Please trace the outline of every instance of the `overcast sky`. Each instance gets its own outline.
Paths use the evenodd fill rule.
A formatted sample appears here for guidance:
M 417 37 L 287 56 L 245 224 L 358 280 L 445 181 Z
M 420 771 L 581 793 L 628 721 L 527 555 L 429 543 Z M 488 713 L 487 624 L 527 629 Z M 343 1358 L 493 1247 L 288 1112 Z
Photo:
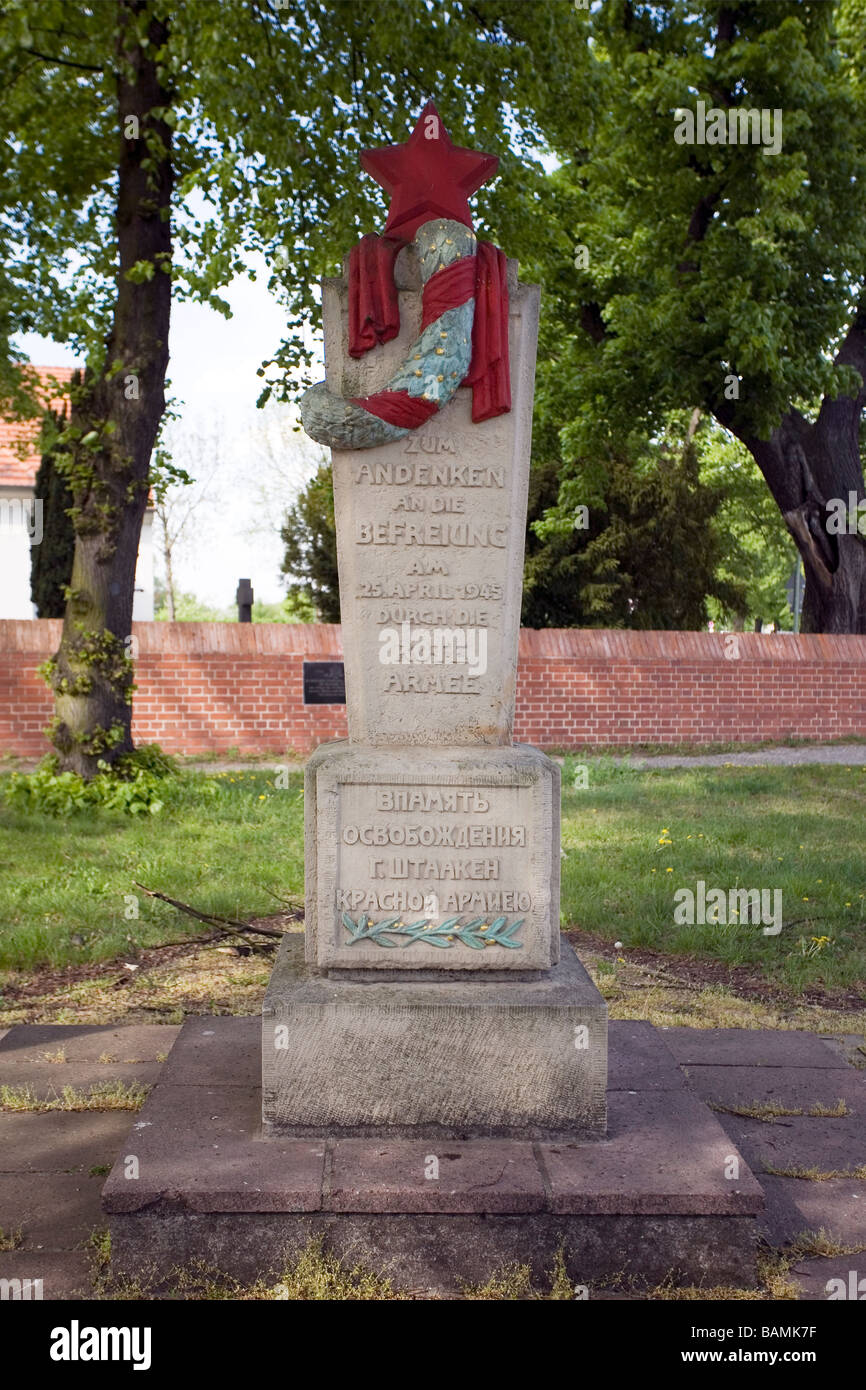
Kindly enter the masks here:
M 179 545 L 176 567 L 179 588 L 220 607 L 233 603 L 238 577 L 251 577 L 257 598 L 274 602 L 284 595 L 279 573 L 282 551 L 279 534 L 283 508 L 310 474 L 322 453 L 290 429 L 296 418 L 292 408 L 274 405 L 261 412 L 255 406 L 263 381 L 255 374 L 262 360 L 275 349 L 283 337 L 284 313 L 266 289 L 266 273 L 259 280 L 237 279 L 222 295 L 231 305 L 233 317 L 227 320 L 209 308 L 189 303 L 173 304 L 169 372 L 171 396 L 179 403 L 180 422 L 170 426 L 167 441 L 177 464 L 198 460 L 204 477 L 217 465 L 207 491 Z M 15 342 L 39 365 L 75 365 L 70 351 L 36 335 L 22 335 Z

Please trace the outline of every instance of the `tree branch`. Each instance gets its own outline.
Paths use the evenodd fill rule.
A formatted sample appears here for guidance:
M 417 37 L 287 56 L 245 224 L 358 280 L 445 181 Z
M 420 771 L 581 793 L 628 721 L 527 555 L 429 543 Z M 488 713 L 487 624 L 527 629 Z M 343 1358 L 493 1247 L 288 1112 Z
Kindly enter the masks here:
M 580 321 L 582 327 L 597 345 L 607 336 L 607 329 L 605 325 L 600 307 L 596 302 L 582 305 Z
M 72 60 L 49 55 L 43 53 L 31 47 L 26 47 L 21 50 L 53 65 L 60 65 L 67 66 L 86 71 L 104 73 L 104 68 L 99 65 L 93 65 L 82 63 Z
M 223 917 L 219 915 L 202 913 L 190 906 L 158 891 L 149 889 L 135 880 L 134 885 L 147 896 L 164 902 L 206 924 L 215 927 L 226 935 L 241 933 L 252 933 L 274 938 L 281 939 L 285 933 L 277 929 L 258 926 Z
M 858 303 L 851 325 L 835 357 L 835 364 L 853 366 L 859 373 L 862 379 L 862 385 L 855 399 L 855 408 L 859 414 L 866 406 L 866 300 Z

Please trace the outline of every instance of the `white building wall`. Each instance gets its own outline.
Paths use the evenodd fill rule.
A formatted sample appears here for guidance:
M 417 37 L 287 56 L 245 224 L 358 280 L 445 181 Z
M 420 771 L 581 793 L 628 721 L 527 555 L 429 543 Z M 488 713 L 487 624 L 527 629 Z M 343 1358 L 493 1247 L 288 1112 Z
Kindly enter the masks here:
M 30 560 L 31 532 L 35 541 L 41 534 L 41 516 L 38 508 L 34 511 L 32 489 L 0 487 L 0 619 L 31 619 L 37 616 L 30 598 Z M 153 540 L 153 514 L 150 510 L 144 515 L 136 573 L 133 617 L 134 621 L 148 621 L 154 618 Z
M 133 621 L 152 621 L 154 617 L 154 574 L 153 551 L 153 510 L 148 510 L 145 514 L 142 527 L 136 571 L 133 616 Z
M 32 619 L 36 614 L 30 598 L 30 560 L 31 530 L 35 541 L 39 532 L 39 511 L 34 511 L 32 489 L 8 487 L 0 487 L 0 618 L 21 619 Z

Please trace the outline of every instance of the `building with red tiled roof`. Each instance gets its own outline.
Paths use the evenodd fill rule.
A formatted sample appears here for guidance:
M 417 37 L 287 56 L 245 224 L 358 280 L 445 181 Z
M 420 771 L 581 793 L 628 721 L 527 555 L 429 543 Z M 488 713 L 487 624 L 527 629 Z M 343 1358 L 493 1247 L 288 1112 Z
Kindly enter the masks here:
M 42 419 L 12 420 L 0 418 L 0 618 L 31 618 L 36 616 L 30 597 L 30 547 L 41 539 L 41 508 L 34 496 L 34 484 L 41 459 L 38 443 Z M 153 619 L 153 549 L 152 534 L 153 514 L 150 507 L 145 515 L 139 548 L 133 616 L 137 621 Z M 45 406 L 60 412 L 68 403 L 67 389 L 75 368 L 34 366 L 39 382 L 38 397 Z
M 39 418 L 23 421 L 5 420 L 0 416 L 0 488 L 32 488 L 39 465 L 38 439 L 41 422 Z M 75 369 L 67 367 L 38 367 L 34 368 L 39 380 L 38 398 L 46 406 L 59 412 L 69 403 L 65 393 Z

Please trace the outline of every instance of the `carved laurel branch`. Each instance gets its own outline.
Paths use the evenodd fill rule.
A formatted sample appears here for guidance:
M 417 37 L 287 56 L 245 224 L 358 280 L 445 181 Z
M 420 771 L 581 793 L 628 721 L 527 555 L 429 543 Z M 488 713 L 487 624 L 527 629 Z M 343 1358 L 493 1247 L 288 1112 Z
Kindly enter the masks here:
M 520 917 L 507 926 L 507 917 L 501 916 L 489 922 L 480 917 L 461 925 L 461 917 L 452 917 L 435 927 L 429 926 L 429 918 L 413 923 L 404 923 L 398 915 L 375 922 L 365 914 L 360 914 L 356 923 L 349 914 L 344 912 L 342 916 L 343 923 L 352 936 L 349 946 L 366 940 L 387 948 L 407 947 L 419 940 L 438 948 L 449 949 L 459 942 L 476 951 L 494 943 L 509 949 L 522 949 L 523 942 L 513 940 L 514 934 L 526 919 Z M 400 943 L 387 939 L 390 935 L 409 938 Z

